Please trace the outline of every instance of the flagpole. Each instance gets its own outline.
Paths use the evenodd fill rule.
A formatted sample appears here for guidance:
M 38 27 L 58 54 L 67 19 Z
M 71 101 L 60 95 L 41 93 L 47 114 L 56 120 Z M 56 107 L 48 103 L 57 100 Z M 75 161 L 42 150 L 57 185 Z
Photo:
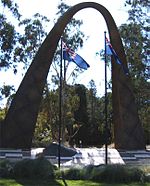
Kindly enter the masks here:
M 108 137 L 107 132 L 108 134 L 108 129 L 107 114 L 107 103 L 108 105 L 107 96 L 107 62 L 106 47 L 106 31 L 104 32 L 105 46 L 105 163 L 107 166 L 108 162 Z
M 63 54 L 62 39 L 61 37 L 61 53 L 60 58 L 61 56 L 60 63 L 60 74 L 59 89 L 59 128 L 58 143 L 59 141 L 58 148 L 58 166 L 60 169 L 60 165 L 61 159 L 60 161 L 61 155 L 61 134 L 62 120 L 62 66 Z
M 62 86 L 62 97 L 61 95 L 62 99 L 62 109 L 63 107 L 62 112 L 62 128 L 61 126 L 62 130 L 62 139 L 61 143 L 64 144 L 64 140 L 65 136 L 64 138 L 65 124 L 65 119 L 66 113 L 65 100 L 66 102 L 65 95 L 66 81 L 66 60 L 62 58 L 63 64 L 62 69 L 63 67 L 63 71 Z M 62 55 L 63 57 L 63 54 Z

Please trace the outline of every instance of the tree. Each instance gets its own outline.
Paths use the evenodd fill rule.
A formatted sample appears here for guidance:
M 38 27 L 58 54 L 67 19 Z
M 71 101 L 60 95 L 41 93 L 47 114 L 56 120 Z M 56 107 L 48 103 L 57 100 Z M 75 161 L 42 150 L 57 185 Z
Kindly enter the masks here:
M 76 125 L 75 131 L 78 131 L 75 133 L 77 134 L 73 136 L 73 140 L 75 141 L 75 144 L 79 146 L 82 143 L 84 146 L 88 144 L 89 142 L 89 134 L 88 130 L 89 126 L 89 118 L 87 110 L 87 103 L 86 88 L 85 86 L 80 84 L 76 84 L 75 87 L 76 93 L 79 97 L 79 105 L 78 109 L 74 112 L 74 117 Z
M 18 61 L 14 60 L 15 59 L 15 55 L 14 51 L 17 47 L 18 44 L 19 34 L 16 29 L 14 25 L 11 22 L 10 17 L 14 19 L 15 19 L 16 22 L 18 22 L 21 16 L 19 12 L 18 13 L 18 8 L 17 4 L 14 4 L 13 1 L 9 0 L 1 0 L 1 9 L 3 9 L 2 13 L 0 13 L 0 46 L 1 50 L 0 57 L 0 71 L 3 70 L 5 70 L 12 69 L 15 74 L 17 73 L 17 67 Z M 15 91 L 13 85 L 8 85 L 4 84 L 0 89 L 1 94 L 0 96 L 0 100 L 2 100 L 4 98 L 9 98 L 8 102 L 7 103 L 11 100 L 11 92 L 14 92 Z M 7 14 L 11 14 L 11 16 L 7 16 Z M 7 107 L 9 105 L 8 103 Z
M 76 94 L 79 96 L 80 100 L 79 107 L 77 111 L 75 111 L 74 115 L 76 122 L 78 122 L 82 124 L 87 124 L 88 122 L 89 117 L 88 119 L 87 106 L 86 93 L 86 89 L 84 85 L 77 84 L 75 87 L 76 87 Z
M 148 81 L 149 77 L 149 70 L 148 72 L 149 64 L 149 35 L 150 29 L 148 25 L 149 23 L 149 19 L 147 13 L 149 5 L 147 0 L 142 0 L 144 1 L 138 0 L 127 0 L 125 5 L 128 5 L 132 8 L 128 10 L 129 15 L 129 19 L 128 17 L 129 24 L 124 24 L 120 27 L 120 31 L 122 36 L 126 51 L 127 55 L 127 59 L 129 64 L 129 68 L 132 74 L 132 77 L 141 77 Z
M 59 118 L 59 114 L 58 116 L 59 111 L 58 104 L 58 98 L 59 94 L 58 89 L 56 90 L 49 90 L 47 86 L 49 85 L 47 83 L 46 85 L 43 93 L 43 97 L 42 102 L 40 106 L 38 117 L 35 130 L 33 142 L 34 145 L 45 145 L 51 142 L 52 141 L 57 141 L 58 134 Z
M 36 14 L 32 16 L 34 17 L 31 19 L 26 19 L 22 20 L 19 24 L 20 27 L 23 27 L 24 32 L 19 38 L 19 44 L 20 44 L 16 49 L 15 51 L 16 57 L 15 59 L 24 63 L 26 69 L 30 65 L 31 61 L 34 57 L 38 49 L 41 45 L 43 41 L 47 35 L 47 33 L 45 30 L 46 27 L 50 20 L 46 17 L 37 13 Z
M 18 10 L 18 6 L 15 2 L 15 5 L 12 0 L 1 0 L 1 2 L 4 8 L 8 8 L 11 12 L 15 18 L 19 19 L 21 16 Z
M 0 46 L 1 50 L 0 59 L 0 70 L 5 69 L 12 68 L 14 69 L 14 73 L 16 73 L 16 62 L 14 59 L 15 54 L 14 53 L 14 49 L 16 48 L 18 41 L 19 34 L 18 33 L 16 30 L 15 26 L 11 24 L 11 21 L 6 17 L 7 13 L 6 14 L 4 10 L 2 15 L 2 13 L 0 13 Z M 17 21 L 19 20 L 21 15 L 19 13 L 17 8 L 18 8 L 17 4 L 13 4 L 13 2 L 9 0 L 8 1 L 4 0 L 2 0 L 1 3 L 4 8 L 3 10 L 8 9 L 9 9 L 14 17 Z
M 105 142 L 105 99 L 103 95 L 101 98 L 100 98 L 96 96 L 96 88 L 95 83 L 92 79 L 89 83 L 89 89 L 87 94 L 89 119 L 89 133 L 91 133 L 91 139 L 93 139 L 92 144 L 93 145 L 103 145 Z M 107 100 L 108 104 L 108 111 L 107 115 L 108 119 L 108 123 L 109 133 L 113 133 L 111 128 L 112 126 L 112 94 L 110 93 L 109 92 Z M 111 142 L 109 139 L 109 143 Z
M 71 45 L 74 50 L 78 49 L 78 48 L 83 46 L 83 40 L 85 36 L 84 33 L 79 30 L 80 26 L 84 23 L 80 20 L 78 20 L 74 18 L 73 17 L 66 27 L 64 31 L 63 38 L 63 39 L 68 42 L 67 43 Z M 61 0 L 59 5 L 58 6 L 58 11 L 56 15 L 59 17 L 63 15 L 70 7 Z
M 59 98 L 59 89 L 54 90 L 49 90 L 47 86 L 45 86 L 42 102 L 40 108 L 37 122 L 37 126 L 35 131 L 34 144 L 40 144 L 45 145 L 50 142 L 52 141 L 56 141 L 58 140 L 59 122 L 59 106 L 58 102 Z M 74 118 L 74 114 L 73 116 L 74 111 L 78 108 L 78 98 L 75 94 L 75 88 L 72 86 L 67 85 L 66 90 L 67 88 L 67 93 L 66 95 L 67 97 L 65 105 L 66 108 L 65 123 L 64 129 L 63 133 L 64 141 L 64 142 L 68 141 L 69 142 L 73 134 Z
M 7 21 L 7 17 L 6 19 L 5 15 L 0 15 L 2 18 L 0 22 L 1 27 L 0 36 L 1 54 L 0 67 L 0 71 L 1 69 L 5 69 L 7 70 L 8 68 L 12 69 L 12 67 L 15 74 L 17 73 L 17 68 L 18 64 L 22 63 L 24 64 L 23 69 L 27 69 L 35 55 L 43 40 L 46 36 L 47 34 L 45 30 L 44 31 L 46 23 L 50 21 L 44 16 L 41 15 L 37 13 L 33 17 L 33 19 L 25 19 L 19 22 L 19 27 L 23 27 L 24 33 L 21 34 L 16 31 L 16 24 L 15 26 L 8 22 Z M 12 86 L 11 90 L 15 88 L 11 85 L 6 85 L 0 88 L 1 94 L 0 98 L 3 98 L 3 95 L 6 89 L 6 86 L 8 90 L 11 86 Z M 17 12 L 18 12 L 17 7 L 18 9 L 17 5 L 15 5 L 16 11 Z M 19 14 L 15 13 L 15 17 L 17 15 Z M 5 97 L 9 98 L 10 95 Z M 15 11 L 13 8 L 11 9 Z
M 91 120 L 91 122 L 94 126 L 95 120 L 95 108 L 96 110 L 95 106 L 96 102 L 95 104 L 96 100 L 95 99 L 97 91 L 96 90 L 96 86 L 94 80 L 91 80 L 89 83 L 89 101 L 90 109 L 89 107 L 90 114 L 91 118 L 90 116 Z

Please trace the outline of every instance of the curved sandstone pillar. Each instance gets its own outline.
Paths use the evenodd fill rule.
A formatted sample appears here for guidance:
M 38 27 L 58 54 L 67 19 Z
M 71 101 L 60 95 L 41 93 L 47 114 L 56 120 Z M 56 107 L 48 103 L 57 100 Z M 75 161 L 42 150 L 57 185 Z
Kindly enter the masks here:
M 80 10 L 86 8 L 93 8 L 99 11 L 103 16 L 106 22 L 108 28 L 111 41 L 112 44 L 117 53 L 124 64 L 127 65 L 126 59 L 122 43 L 115 23 L 111 15 L 106 8 L 99 4 L 91 2 L 87 2 L 78 4 L 69 9 L 58 21 L 48 35 L 42 45 L 39 49 L 22 82 L 11 104 L 10 108 L 2 125 L 1 126 L 1 142 L 0 146 L 7 148 L 30 148 L 32 143 L 32 139 L 37 118 L 39 105 L 41 100 L 43 90 L 52 60 L 57 46 L 60 38 L 63 32 L 65 27 L 72 17 L 76 13 Z M 117 148 L 126 149 L 141 149 L 145 148 L 144 139 L 136 107 L 134 100 L 130 79 L 123 74 L 121 70 L 116 64 L 112 62 L 112 66 L 113 74 L 112 72 L 113 88 L 113 108 L 114 112 L 115 140 L 115 144 Z

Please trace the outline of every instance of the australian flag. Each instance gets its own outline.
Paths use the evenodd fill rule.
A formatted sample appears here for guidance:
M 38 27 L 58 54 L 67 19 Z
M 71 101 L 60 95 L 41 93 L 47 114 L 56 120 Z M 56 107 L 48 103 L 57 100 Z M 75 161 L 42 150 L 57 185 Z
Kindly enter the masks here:
M 71 50 L 73 49 L 67 47 L 67 46 L 63 41 L 63 59 L 68 60 L 70 62 L 72 61 L 73 62 L 79 67 L 83 69 L 87 70 L 90 66 L 81 56 L 74 52 L 74 50 Z
M 112 46 L 107 38 L 105 38 L 106 42 L 105 40 L 106 44 L 106 55 L 112 55 L 114 58 L 117 64 L 121 65 L 125 74 L 127 75 L 128 74 L 128 70 L 123 64 L 116 53 Z

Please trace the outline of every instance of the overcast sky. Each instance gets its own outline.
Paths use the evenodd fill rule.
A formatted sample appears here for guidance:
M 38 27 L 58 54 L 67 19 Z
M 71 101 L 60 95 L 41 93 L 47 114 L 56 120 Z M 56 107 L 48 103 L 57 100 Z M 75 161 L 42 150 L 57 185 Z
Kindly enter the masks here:
M 95 81 L 97 88 L 98 92 L 98 96 L 102 96 L 104 92 L 104 62 L 100 60 L 98 56 L 96 56 L 96 52 L 97 52 L 104 48 L 104 31 L 108 31 L 104 20 L 101 14 L 96 10 L 91 8 L 87 8 L 80 11 L 74 16 L 78 19 L 83 19 L 83 26 L 82 24 L 81 29 L 87 37 L 88 35 L 89 38 L 84 44 L 83 48 L 78 50 L 77 53 L 81 55 L 90 65 L 90 68 L 80 75 L 79 76 L 77 82 L 83 84 L 87 86 L 88 82 L 92 79 Z M 46 16 L 50 19 L 50 23 L 47 27 L 48 31 L 50 31 L 54 25 L 53 21 L 55 17 L 57 10 L 57 6 L 61 0 L 53 0 L 55 1 L 47 0 L 15 0 L 19 6 L 19 10 L 24 18 L 31 18 L 35 13 L 39 13 Z M 128 15 L 127 11 L 124 6 L 125 0 L 96 0 L 95 2 L 101 4 L 106 7 L 113 17 L 118 27 L 119 26 L 126 22 Z M 19 85 L 23 77 L 19 73 L 17 77 L 10 72 L 4 72 L 0 71 L 1 75 L 0 82 L 1 87 L 4 83 L 7 84 L 15 85 L 16 89 Z M 87 1 L 79 0 L 64 0 L 65 3 L 72 6 L 79 3 Z

